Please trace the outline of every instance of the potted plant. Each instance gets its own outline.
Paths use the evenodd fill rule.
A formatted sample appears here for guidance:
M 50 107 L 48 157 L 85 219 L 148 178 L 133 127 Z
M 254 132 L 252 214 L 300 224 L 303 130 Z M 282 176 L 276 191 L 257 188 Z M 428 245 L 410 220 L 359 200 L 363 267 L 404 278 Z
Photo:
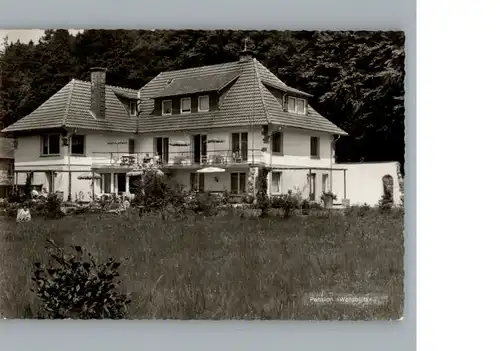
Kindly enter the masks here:
M 325 208 L 330 209 L 333 207 L 333 201 L 337 199 L 337 196 L 330 191 L 326 192 L 323 192 L 321 198 Z

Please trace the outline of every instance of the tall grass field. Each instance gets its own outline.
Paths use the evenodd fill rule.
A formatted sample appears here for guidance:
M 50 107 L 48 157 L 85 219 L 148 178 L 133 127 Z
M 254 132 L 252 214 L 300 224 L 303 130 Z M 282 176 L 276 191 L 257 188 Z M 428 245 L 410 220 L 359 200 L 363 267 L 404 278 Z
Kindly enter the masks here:
M 403 312 L 403 255 L 404 213 L 395 210 L 384 213 L 374 209 L 363 213 L 337 213 L 323 218 L 308 216 L 245 218 L 233 214 L 211 217 L 190 217 L 182 220 L 164 219 L 155 215 L 138 216 L 132 213 L 124 215 L 100 214 L 75 215 L 56 220 L 35 219 L 27 223 L 17 223 L 2 218 L 0 222 L 0 314 L 6 318 L 33 318 L 39 315 L 40 303 L 33 289 L 32 273 L 34 262 L 48 262 L 50 256 L 45 249 L 48 238 L 61 247 L 81 246 L 103 263 L 111 257 L 120 262 L 117 289 L 129 295 L 131 301 L 126 310 L 126 317 L 132 319 L 229 319 L 328 320 L 399 319 Z M 327 300 L 311 300 L 311 296 L 346 296 L 381 296 L 386 299 L 380 304 L 355 303 Z

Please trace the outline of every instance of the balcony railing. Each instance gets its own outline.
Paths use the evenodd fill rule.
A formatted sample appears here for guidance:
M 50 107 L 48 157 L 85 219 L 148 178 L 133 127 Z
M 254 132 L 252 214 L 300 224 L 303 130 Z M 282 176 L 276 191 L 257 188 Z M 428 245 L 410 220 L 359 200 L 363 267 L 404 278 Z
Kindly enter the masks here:
M 249 149 L 244 151 L 222 150 L 206 150 L 206 152 L 181 151 L 162 154 L 153 152 L 138 152 L 134 153 L 114 152 L 93 152 L 92 165 L 96 168 L 103 168 L 108 167 L 115 168 L 131 168 L 141 165 L 154 165 L 160 167 L 168 167 L 173 168 L 205 166 L 223 166 L 243 164 L 258 164 L 264 162 L 262 151 Z

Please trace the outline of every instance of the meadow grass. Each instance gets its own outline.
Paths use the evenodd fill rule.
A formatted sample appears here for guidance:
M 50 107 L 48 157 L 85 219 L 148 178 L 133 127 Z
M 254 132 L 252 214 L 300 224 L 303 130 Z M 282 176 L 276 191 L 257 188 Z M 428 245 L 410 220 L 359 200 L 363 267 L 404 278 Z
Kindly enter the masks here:
M 129 294 L 132 301 L 127 310 L 128 318 L 137 319 L 348 319 L 396 319 L 402 317 L 403 303 L 403 214 L 399 212 L 381 213 L 373 209 L 363 216 L 338 214 L 325 218 L 295 216 L 287 219 L 273 217 L 248 219 L 233 215 L 203 218 L 194 216 L 183 220 L 165 220 L 153 215 L 140 218 L 134 214 L 121 216 L 113 215 L 79 215 L 51 221 L 39 219 L 19 224 L 4 220 L 0 224 L 0 314 L 7 318 L 29 318 L 37 315 L 39 303 L 31 288 L 32 264 L 37 261 L 47 262 L 46 239 L 52 239 L 60 246 L 80 245 L 97 257 L 100 262 L 112 257 L 121 261 L 119 290 Z M 345 304 L 308 304 L 306 298 L 309 293 L 318 294 L 322 291 L 343 294 L 381 294 L 388 297 L 387 303 L 377 306 L 360 306 Z

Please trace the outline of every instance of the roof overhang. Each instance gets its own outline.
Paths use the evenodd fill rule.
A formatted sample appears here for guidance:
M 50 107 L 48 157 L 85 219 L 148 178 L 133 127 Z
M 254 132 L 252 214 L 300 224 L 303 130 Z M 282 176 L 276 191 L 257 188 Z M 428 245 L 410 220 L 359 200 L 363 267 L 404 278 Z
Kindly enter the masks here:
M 263 79 L 261 79 L 262 83 L 267 86 L 276 89 L 287 93 L 291 93 L 302 96 L 310 98 L 314 96 L 310 94 L 284 85 L 279 85 Z

